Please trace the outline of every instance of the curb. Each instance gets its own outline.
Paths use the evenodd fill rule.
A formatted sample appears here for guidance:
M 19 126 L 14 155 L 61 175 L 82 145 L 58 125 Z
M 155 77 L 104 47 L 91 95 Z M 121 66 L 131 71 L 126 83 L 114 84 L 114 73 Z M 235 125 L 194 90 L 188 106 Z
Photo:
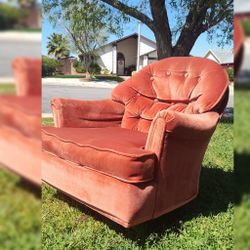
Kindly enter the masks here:
M 115 81 L 101 81 L 83 82 L 82 80 L 78 79 L 74 79 L 56 78 L 43 78 L 42 80 L 42 84 L 45 85 L 49 85 L 68 86 L 78 86 L 94 88 L 107 88 L 112 89 L 114 88 L 119 84 Z
M 42 118 L 53 118 L 53 114 L 51 113 L 42 113 Z
M 15 83 L 15 79 L 12 77 L 0 77 L 0 84 L 10 83 L 13 84 Z

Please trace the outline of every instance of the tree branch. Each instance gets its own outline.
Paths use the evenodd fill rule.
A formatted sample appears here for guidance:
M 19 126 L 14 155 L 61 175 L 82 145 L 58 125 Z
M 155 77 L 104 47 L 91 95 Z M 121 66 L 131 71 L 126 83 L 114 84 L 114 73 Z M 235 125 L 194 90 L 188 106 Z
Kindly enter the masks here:
M 103 2 L 115 8 L 124 13 L 137 19 L 148 26 L 153 32 L 155 28 L 154 25 L 153 20 L 146 15 L 134 8 L 127 5 L 123 3 L 118 0 L 100 0 Z

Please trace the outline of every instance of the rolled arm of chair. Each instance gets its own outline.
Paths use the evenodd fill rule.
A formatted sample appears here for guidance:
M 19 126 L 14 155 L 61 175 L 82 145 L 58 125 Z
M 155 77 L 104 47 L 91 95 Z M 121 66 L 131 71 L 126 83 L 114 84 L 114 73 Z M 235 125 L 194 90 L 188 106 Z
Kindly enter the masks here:
M 12 67 L 15 79 L 17 95 L 22 96 L 41 96 L 41 72 L 42 62 L 40 58 L 39 58 L 18 57 L 14 59 L 12 63 Z
M 52 112 L 53 110 L 54 122 L 56 127 L 88 127 L 90 128 L 103 127 L 120 126 L 124 111 L 124 105 L 120 103 L 110 100 L 112 99 L 98 100 L 80 100 L 74 99 L 54 98 L 51 102 Z
M 145 149 L 155 152 L 159 159 L 163 147 L 165 136 L 173 136 L 177 138 L 193 141 L 194 140 L 198 140 L 205 141 L 209 140 L 213 133 L 219 120 L 220 116 L 217 112 L 209 112 L 201 114 L 190 114 L 173 111 L 164 110 L 159 112 L 154 119 L 149 130 L 149 131 L 145 147 Z

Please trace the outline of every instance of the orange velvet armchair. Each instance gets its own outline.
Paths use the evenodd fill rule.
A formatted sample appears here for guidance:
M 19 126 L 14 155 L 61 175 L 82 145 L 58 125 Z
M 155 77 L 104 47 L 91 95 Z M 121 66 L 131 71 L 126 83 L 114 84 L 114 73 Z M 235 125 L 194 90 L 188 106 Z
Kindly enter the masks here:
M 55 98 L 51 102 L 56 127 L 43 128 L 42 135 L 43 150 L 42 177 L 43 181 L 48 183 L 89 207 L 127 228 L 158 217 L 187 203 L 198 195 L 200 171 L 203 158 L 210 139 L 227 103 L 228 95 L 228 79 L 227 75 L 220 65 L 207 59 L 191 57 L 173 57 L 156 62 L 144 68 L 127 80 L 120 84 L 113 90 L 111 99 L 106 100 L 90 101 Z
M 39 185 L 41 181 L 41 172 L 40 168 L 41 162 L 41 59 L 23 58 L 16 58 L 12 65 L 15 77 L 17 95 L 8 95 L 0 96 L 0 162 L 13 171 L 32 182 Z
M 237 77 L 239 73 L 240 68 L 242 63 L 244 51 L 244 41 L 245 37 L 243 29 L 241 25 L 240 18 L 236 16 L 234 19 L 234 61 L 235 77 Z

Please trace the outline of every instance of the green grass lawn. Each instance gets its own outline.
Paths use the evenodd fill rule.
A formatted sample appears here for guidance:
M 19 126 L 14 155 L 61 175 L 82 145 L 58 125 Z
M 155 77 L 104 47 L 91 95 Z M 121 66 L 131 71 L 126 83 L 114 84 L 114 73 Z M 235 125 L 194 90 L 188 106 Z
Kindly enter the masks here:
M 0 166 L 0 234 L 0 249 L 7 250 L 13 250 L 18 249 L 29 250 L 40 249 L 40 232 L 41 228 L 40 221 L 41 209 L 40 195 L 40 191 L 13 173 L 1 168 Z
M 233 224 L 235 184 L 233 174 L 233 124 L 224 122 L 219 124 L 210 144 L 204 160 L 201 176 L 200 191 L 199 197 L 189 204 L 157 219 L 143 224 L 130 229 L 125 229 L 64 195 L 48 185 L 43 184 L 42 189 L 42 239 L 43 249 L 113 249 L 117 250 L 132 249 L 188 249 L 186 250 L 195 249 L 233 249 Z M 44 124 L 48 124 L 48 120 L 44 120 Z
M 236 88 L 235 95 L 235 107 L 236 111 L 235 115 L 234 132 L 235 165 L 235 169 L 237 185 L 237 205 L 235 213 L 235 231 L 236 241 L 235 249 L 250 249 L 250 187 L 249 182 L 250 170 L 249 166 L 250 158 L 250 117 L 249 113 L 250 107 L 250 83 L 249 86 Z
M 7 94 L 15 94 L 16 91 L 15 86 L 14 84 L 10 83 L 0 83 L 0 95 Z
M 41 29 L 39 28 L 34 28 L 22 27 L 18 27 L 20 28 L 15 28 L 8 31 L 14 31 L 26 33 L 40 33 L 41 31 Z
M 17 250 L 15 249 L 29 250 L 40 249 L 40 231 L 41 229 L 40 220 L 41 210 L 40 191 L 35 187 L 26 182 L 15 174 L 7 170 L 1 168 L 3 167 L 0 162 L 0 249 L 7 250 Z M 5 94 L 15 94 L 15 85 L 10 83 L 0 84 L 0 95 Z

